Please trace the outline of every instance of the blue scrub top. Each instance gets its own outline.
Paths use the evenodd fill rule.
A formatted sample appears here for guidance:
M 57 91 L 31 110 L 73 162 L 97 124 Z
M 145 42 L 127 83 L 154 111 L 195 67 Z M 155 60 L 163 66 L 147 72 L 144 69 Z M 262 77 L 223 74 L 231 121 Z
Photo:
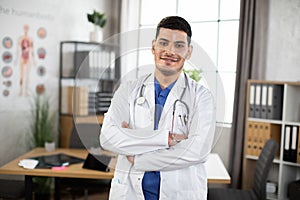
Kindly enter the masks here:
M 142 182 L 143 193 L 145 198 L 145 200 L 158 200 L 159 198 L 160 184 L 160 172 L 158 171 L 151 171 L 149 172 L 145 172 Z M 163 108 L 169 93 L 174 85 L 176 81 L 169 85 L 167 88 L 163 89 L 160 86 L 159 82 L 155 79 L 154 83 L 155 87 L 155 117 L 154 130 L 157 130 L 159 121 L 160 119 Z

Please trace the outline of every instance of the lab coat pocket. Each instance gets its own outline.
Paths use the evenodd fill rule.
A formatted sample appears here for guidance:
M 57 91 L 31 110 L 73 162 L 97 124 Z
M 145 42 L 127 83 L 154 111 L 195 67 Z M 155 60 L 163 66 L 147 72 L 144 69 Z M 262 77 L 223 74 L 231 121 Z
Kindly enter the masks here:
M 172 125 L 173 127 L 173 132 L 179 134 L 188 134 L 188 130 L 187 126 L 188 122 L 188 113 L 186 107 L 185 108 L 184 104 L 178 104 L 176 107 L 173 117 L 174 117 L 174 124 Z
M 109 197 L 110 200 L 126 200 L 126 198 L 128 190 L 128 186 L 125 184 L 120 183 L 118 179 L 114 178 L 111 183 L 111 187 Z
M 149 127 L 151 125 L 150 110 L 148 107 L 149 106 L 137 105 L 136 106 L 135 111 L 134 115 L 135 113 L 135 126 L 138 128 L 142 128 Z

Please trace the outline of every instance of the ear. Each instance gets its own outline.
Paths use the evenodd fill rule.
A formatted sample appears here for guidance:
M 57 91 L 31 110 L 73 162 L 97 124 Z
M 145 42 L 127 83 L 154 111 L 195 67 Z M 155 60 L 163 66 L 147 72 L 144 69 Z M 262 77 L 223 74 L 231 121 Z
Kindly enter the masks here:
M 190 59 L 191 56 L 193 51 L 193 46 L 191 45 L 189 45 L 187 54 L 186 59 Z
M 156 39 L 152 40 L 152 54 L 156 53 L 155 52 L 155 44 L 156 40 L 154 40 Z

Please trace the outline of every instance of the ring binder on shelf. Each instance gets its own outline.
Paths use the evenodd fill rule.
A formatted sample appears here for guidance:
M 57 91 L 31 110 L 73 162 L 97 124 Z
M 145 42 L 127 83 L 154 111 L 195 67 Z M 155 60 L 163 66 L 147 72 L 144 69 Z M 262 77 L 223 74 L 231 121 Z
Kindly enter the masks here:
M 297 163 L 300 163 L 300 129 L 298 126 L 298 137 L 297 150 Z
M 291 126 L 287 125 L 285 126 L 284 141 L 284 149 L 283 160 L 285 161 L 289 161 L 291 160 L 290 151 L 291 130 Z
M 268 93 L 267 116 L 268 119 L 274 119 L 281 120 L 282 118 L 282 112 L 283 94 L 283 85 L 269 85 L 268 88 Z
M 255 106 L 254 117 L 256 118 L 260 118 L 261 116 L 261 84 L 256 84 L 255 95 Z
M 255 86 L 254 84 L 250 84 L 250 89 L 249 104 L 249 117 L 255 117 Z
M 297 144 L 298 140 L 297 142 L 298 138 L 298 128 L 297 126 L 293 126 L 292 129 L 291 141 L 290 152 L 290 159 L 291 157 L 290 161 L 293 162 L 297 162 Z
M 262 85 L 262 89 L 261 102 L 261 118 L 262 118 L 266 119 L 267 117 L 267 97 L 268 85 Z

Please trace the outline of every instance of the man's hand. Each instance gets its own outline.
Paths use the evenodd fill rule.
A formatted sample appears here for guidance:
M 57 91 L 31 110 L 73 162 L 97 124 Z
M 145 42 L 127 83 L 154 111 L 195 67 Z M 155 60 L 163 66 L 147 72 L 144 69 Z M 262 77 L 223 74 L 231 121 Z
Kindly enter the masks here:
M 187 139 L 187 138 L 186 134 L 181 134 L 169 133 L 168 142 L 168 144 L 170 147 L 175 145 L 182 141 L 183 140 Z
M 123 121 L 121 125 L 123 129 L 124 128 L 130 128 L 129 124 L 125 121 Z
M 134 164 L 134 162 L 135 156 L 127 156 L 127 160 L 132 164 Z

